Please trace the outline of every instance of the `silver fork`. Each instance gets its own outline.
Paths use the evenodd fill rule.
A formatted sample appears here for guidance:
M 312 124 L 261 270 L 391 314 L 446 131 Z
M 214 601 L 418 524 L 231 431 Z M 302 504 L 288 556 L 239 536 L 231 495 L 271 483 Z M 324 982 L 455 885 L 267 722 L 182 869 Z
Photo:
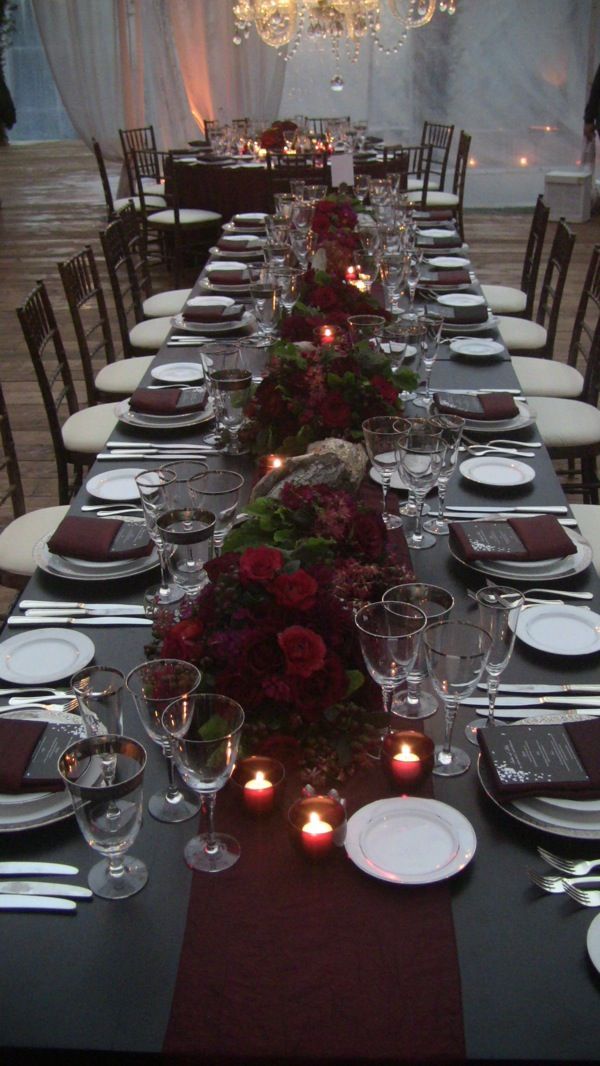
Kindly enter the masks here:
M 566 878 L 560 875 L 541 874 L 534 870 L 529 868 L 527 872 L 530 879 L 536 886 L 545 891 L 551 893 L 566 893 L 568 885 L 591 884 L 598 885 L 600 890 L 600 877 L 580 878 Z
M 571 875 L 585 875 L 589 873 L 600 866 L 600 859 L 582 860 L 575 860 L 565 857 L 559 856 L 549 851 L 538 845 L 538 854 L 550 865 L 559 870 Z
M 600 890 L 583 889 L 574 884 L 566 884 L 565 889 L 566 894 L 581 905 L 588 907 L 600 907 Z

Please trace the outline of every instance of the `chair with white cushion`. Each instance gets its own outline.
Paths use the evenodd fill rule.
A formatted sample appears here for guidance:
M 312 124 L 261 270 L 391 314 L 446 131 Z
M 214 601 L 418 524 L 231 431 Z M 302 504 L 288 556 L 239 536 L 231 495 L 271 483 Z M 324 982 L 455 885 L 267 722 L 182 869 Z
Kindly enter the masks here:
M 535 321 L 519 317 L 499 316 L 498 327 L 502 340 L 510 353 L 533 352 L 539 357 L 552 358 L 562 297 L 575 241 L 575 237 L 562 218 L 557 225 L 546 265 L 539 297 Z M 540 373 L 545 372 L 540 366 Z
M 97 164 L 106 204 L 108 221 L 112 221 L 117 213 L 128 203 L 132 203 L 136 211 L 141 211 L 141 205 L 139 197 L 135 195 L 115 199 L 112 192 L 104 158 L 100 144 L 92 137 L 92 145 Z M 159 210 L 167 206 L 164 196 L 160 195 L 146 195 L 145 204 L 147 210 Z
M 53 444 L 57 471 L 60 503 L 66 504 L 81 484 L 83 468 L 91 465 L 97 453 L 101 451 L 117 424 L 113 403 L 101 404 L 80 410 L 69 362 L 44 283 L 39 281 L 22 306 L 16 310 L 32 361 L 42 396 Z
M 122 225 L 118 218 L 99 233 L 107 268 L 125 359 L 145 353 L 155 353 L 160 349 L 167 338 L 171 328 L 171 317 L 167 316 L 144 319 L 140 294 L 124 240 Z
M 35 546 L 44 536 L 52 534 L 67 513 L 68 505 L 45 507 L 26 512 L 26 508 L 21 475 L 15 445 L 4 395 L 0 385 L 0 473 L 2 480 L 0 491 L 0 505 L 10 504 L 14 516 L 0 533 L 0 583 L 8 588 L 23 589 L 37 566 L 32 555 Z
M 119 129 L 119 136 L 123 151 L 124 164 L 131 195 L 135 195 L 137 191 L 137 185 L 134 162 L 134 152 L 141 151 L 147 153 L 146 171 L 144 177 L 144 186 L 145 196 L 151 197 L 156 196 L 164 197 L 164 184 L 160 170 L 159 157 L 153 125 L 143 127 Z
M 600 506 L 591 504 L 572 504 L 571 509 L 581 532 L 592 548 L 593 558 L 593 562 L 596 570 L 600 575 Z
M 121 225 L 124 243 L 136 281 L 140 296 L 143 315 L 148 318 L 154 318 L 174 315 L 180 313 L 192 292 L 191 288 L 184 288 L 153 293 L 150 266 L 142 228 L 134 208 L 129 203 L 118 213 L 117 218 Z
M 532 319 L 537 281 L 550 210 L 544 202 L 543 196 L 541 193 L 537 199 L 531 222 L 522 271 L 520 288 L 505 285 L 485 284 L 481 286 L 483 294 L 493 314 L 504 315 L 517 315 L 528 319 Z
M 421 139 L 421 144 L 432 149 L 429 186 L 431 190 L 442 191 L 444 187 L 448 160 L 455 126 L 425 121 L 423 127 Z
M 452 192 L 440 191 L 429 189 L 422 205 L 428 210 L 443 209 L 451 210 L 459 231 L 462 240 L 464 241 L 464 224 L 463 211 L 464 195 L 470 148 L 472 137 L 461 129 L 455 163 Z

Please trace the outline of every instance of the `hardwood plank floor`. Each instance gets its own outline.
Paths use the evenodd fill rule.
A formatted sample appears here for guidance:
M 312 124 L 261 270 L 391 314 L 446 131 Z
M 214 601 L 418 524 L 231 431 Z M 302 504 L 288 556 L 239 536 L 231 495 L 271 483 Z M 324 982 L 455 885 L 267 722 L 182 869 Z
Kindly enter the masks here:
M 55 469 L 45 415 L 15 311 L 39 278 L 46 282 L 78 384 L 80 399 L 85 402 L 75 340 L 55 264 L 79 251 L 87 242 L 93 246 L 105 281 L 98 232 L 106 222 L 104 200 L 93 153 L 80 142 L 49 142 L 11 145 L 0 150 L 0 379 L 6 393 L 29 508 L 51 505 L 57 500 Z M 466 235 L 480 281 L 518 285 L 530 220 L 527 212 L 466 212 Z M 561 314 L 556 357 L 565 357 L 579 293 L 593 244 L 600 242 L 600 216 L 573 226 L 577 238 Z M 118 183 L 119 165 L 108 165 L 114 189 Z M 13 599 L 0 591 L 0 609 Z M 0 522 L 10 518 L 6 508 L 0 511 Z M 555 228 L 550 224 L 547 246 Z M 114 339 L 119 339 L 115 320 Z M 164 288 L 171 284 L 165 275 Z

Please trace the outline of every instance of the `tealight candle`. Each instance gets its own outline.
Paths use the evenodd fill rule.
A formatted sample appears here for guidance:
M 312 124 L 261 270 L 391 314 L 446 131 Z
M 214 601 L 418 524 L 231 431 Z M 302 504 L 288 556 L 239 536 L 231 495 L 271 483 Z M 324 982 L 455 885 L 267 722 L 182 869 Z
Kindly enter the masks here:
M 261 478 L 272 471 L 281 469 L 285 462 L 284 457 L 274 454 L 269 454 L 264 456 L 261 456 L 258 462 L 258 473 Z
M 381 759 L 382 765 L 390 781 L 396 790 L 409 791 L 419 786 L 432 771 L 434 746 L 433 741 L 423 734 L 416 731 L 407 730 L 403 732 L 391 732 L 384 739 L 381 750 Z
M 346 271 L 345 278 L 347 282 L 352 283 L 357 280 L 358 274 L 356 267 L 352 266 L 348 266 Z
M 414 781 L 421 776 L 420 756 L 411 750 L 407 744 L 402 744 L 401 750 L 394 755 L 392 759 L 391 766 L 392 772 L 396 778 L 401 783 L 409 781 Z
M 261 814 L 269 812 L 273 808 L 275 797 L 275 791 L 273 785 L 266 777 L 263 771 L 258 771 L 255 776 L 244 784 L 244 803 L 247 809 L 254 814 Z
M 335 848 L 343 845 L 346 832 L 346 817 L 345 806 L 336 793 L 325 796 L 313 794 L 309 796 L 305 794 L 289 808 L 288 819 L 292 842 L 307 860 L 317 862 L 327 859 L 335 852 Z
M 308 820 L 302 828 L 301 840 L 303 849 L 312 858 L 318 858 L 325 854 L 333 847 L 334 839 L 334 833 L 332 825 L 322 820 L 316 810 L 309 813 Z

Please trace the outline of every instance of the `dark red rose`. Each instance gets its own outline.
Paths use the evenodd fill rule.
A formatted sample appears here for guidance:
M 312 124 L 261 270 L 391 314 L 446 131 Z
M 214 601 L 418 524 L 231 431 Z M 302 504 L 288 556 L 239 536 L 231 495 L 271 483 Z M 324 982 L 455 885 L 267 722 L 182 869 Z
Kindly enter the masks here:
M 310 298 L 311 305 L 324 312 L 336 309 L 339 304 L 338 298 L 332 286 L 316 286 L 312 292 Z
M 214 690 L 219 693 L 237 701 L 243 707 L 246 712 L 253 710 L 259 707 L 263 699 L 262 688 L 258 685 L 249 685 L 247 675 L 240 673 L 235 669 L 221 671 L 215 675 Z
M 196 662 L 200 658 L 202 647 L 201 641 L 204 630 L 204 623 L 199 619 L 194 618 L 183 620 L 173 626 L 164 638 L 161 648 L 161 657 Z
M 254 399 L 255 403 L 259 403 L 263 415 L 275 420 L 283 418 L 288 410 L 280 389 L 275 382 L 266 378 L 257 387 Z
M 237 576 L 239 561 L 239 554 L 232 552 L 226 552 L 218 558 L 208 561 L 205 565 L 205 569 L 209 578 L 212 583 L 217 582 L 222 575 L 233 576 Z
M 324 664 L 327 650 L 323 639 L 312 630 L 302 626 L 295 625 L 287 628 L 278 634 L 278 641 L 285 657 L 288 674 L 308 678 L 316 671 L 321 669 Z
M 299 679 L 295 678 L 293 684 L 293 694 L 295 704 L 304 721 L 313 722 L 319 718 L 324 711 L 333 706 L 344 698 L 347 688 L 347 677 L 341 661 L 335 653 L 328 653 L 323 669 L 316 671 L 308 678 Z
M 362 554 L 369 561 L 378 561 L 382 556 L 386 540 L 386 532 L 384 523 L 380 515 L 372 512 L 357 515 L 353 521 L 352 530 L 353 538 L 357 543 Z
M 257 548 L 247 548 L 239 561 L 239 574 L 243 583 L 253 582 L 267 585 L 283 567 L 284 561 L 282 553 L 276 549 L 261 546 Z
M 336 392 L 331 392 L 324 400 L 320 407 L 319 412 L 323 425 L 327 428 L 345 430 L 351 425 L 352 413 L 352 409 L 341 394 Z
M 396 387 L 388 380 L 376 374 L 372 379 L 372 384 L 384 401 L 391 406 L 396 406 L 398 399 L 398 392 Z
M 297 314 L 287 316 L 283 321 L 281 328 L 281 333 L 282 339 L 295 342 L 304 341 L 312 341 L 313 337 L 313 328 L 308 318 L 302 315 Z
M 274 579 L 271 590 L 278 604 L 286 608 L 303 611 L 310 611 L 314 605 L 318 587 L 317 581 L 303 570 L 299 569 L 293 574 L 280 574 Z
M 274 631 L 261 628 L 249 634 L 245 641 L 244 650 L 241 661 L 238 666 L 242 674 L 247 670 L 248 674 L 258 678 L 283 672 L 285 665 L 285 661 L 277 640 L 277 635 Z

